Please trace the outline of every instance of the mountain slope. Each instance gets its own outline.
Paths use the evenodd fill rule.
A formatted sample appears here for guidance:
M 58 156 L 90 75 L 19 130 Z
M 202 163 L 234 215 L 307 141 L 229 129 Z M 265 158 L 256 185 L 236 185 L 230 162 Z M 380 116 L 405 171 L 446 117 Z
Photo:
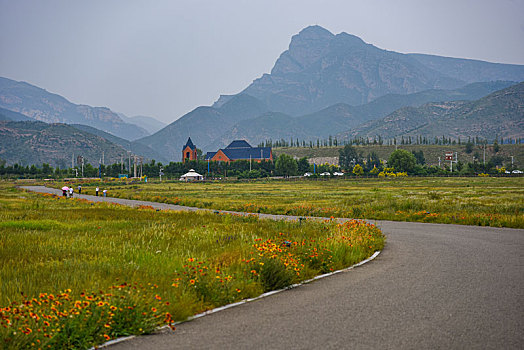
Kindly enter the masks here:
M 22 114 L 8 110 L 9 109 L 0 108 L 0 120 L 11 121 L 34 121 L 34 119 L 28 117 Z
M 409 106 L 420 106 L 429 102 L 465 100 L 475 100 L 492 92 L 514 85 L 514 82 L 499 81 L 501 82 L 476 83 L 454 90 L 429 90 L 407 95 L 391 94 L 380 97 L 370 103 L 359 106 L 351 106 L 341 103 L 304 116 L 294 117 L 280 113 L 269 113 L 256 118 L 239 122 L 233 126 L 222 135 L 205 146 L 206 150 L 214 150 L 226 146 L 232 139 L 245 139 L 252 144 L 257 144 L 269 139 L 276 140 L 283 139 L 288 141 L 292 138 L 301 140 L 314 141 L 319 138 L 324 139 L 332 135 L 338 135 L 341 131 L 354 128 L 371 120 L 380 119 L 402 107 Z
M 120 137 L 133 140 L 148 135 L 147 131 L 135 125 L 126 123 L 115 113 L 109 109 L 104 107 L 92 107 L 85 105 L 76 105 L 59 95 L 50 93 L 43 89 L 24 82 L 19 82 L 5 78 L 0 77 L 0 107 L 19 113 L 40 121 L 51 123 L 87 124 Z
M 37 121 L 1 121 L 0 126 L 0 158 L 6 160 L 8 164 L 18 163 L 24 165 L 48 163 L 53 166 L 59 166 L 63 168 L 71 165 L 72 156 L 82 155 L 87 163 L 97 166 L 104 152 L 105 163 L 109 164 L 120 161 L 120 156 L 128 154 L 125 149 L 103 138 L 75 128 L 67 124 L 55 123 L 51 124 Z
M 148 146 L 162 153 L 167 159 L 177 161 L 181 160 L 181 155 L 182 147 L 190 135 L 197 147 L 201 148 L 219 137 L 237 122 L 248 119 L 254 118 L 267 111 L 267 109 L 263 103 L 255 98 L 244 94 L 240 94 L 230 99 L 219 108 L 209 107 L 199 107 L 195 109 L 156 133 L 136 141 Z
M 131 141 L 123 139 L 113 135 L 92 127 L 86 125 L 76 124 L 70 124 L 75 128 L 101 137 L 113 143 L 122 147 L 133 154 L 145 157 L 148 159 L 155 159 L 156 161 L 165 162 L 167 159 L 160 153 L 151 148 L 136 141 Z
M 475 101 L 460 101 L 436 103 L 431 103 L 418 107 L 408 107 L 402 108 L 381 119 L 370 122 L 343 134 L 346 138 L 363 137 L 374 137 L 379 135 L 386 139 L 410 136 L 415 137 L 420 135 L 430 138 L 439 137 L 444 135 L 448 137 L 465 139 L 470 136 L 478 136 L 492 141 L 495 137 L 514 138 L 524 138 L 524 83 L 520 83 L 494 93 Z
M 464 59 L 422 54 L 407 54 L 424 65 L 447 76 L 451 76 L 469 83 L 476 82 L 483 82 L 499 80 L 524 81 L 524 70 L 522 65 L 503 64 L 487 62 L 478 60 Z
M 167 124 L 152 117 L 146 116 L 137 116 L 129 117 L 121 113 L 117 113 L 120 118 L 126 123 L 133 124 L 145 130 L 150 134 L 154 133 L 165 127 Z

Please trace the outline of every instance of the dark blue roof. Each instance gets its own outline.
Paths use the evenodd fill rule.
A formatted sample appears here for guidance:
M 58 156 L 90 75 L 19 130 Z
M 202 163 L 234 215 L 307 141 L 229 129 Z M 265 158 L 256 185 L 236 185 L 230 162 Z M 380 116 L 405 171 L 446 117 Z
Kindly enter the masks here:
M 195 151 L 196 147 L 193 143 L 190 137 L 189 136 L 187 143 L 186 141 L 186 145 L 183 146 L 182 150 L 186 149 L 185 148 L 189 146 L 193 151 L 194 149 Z
M 208 160 L 212 158 L 217 152 L 207 152 L 205 158 L 205 160 Z
M 229 144 L 226 148 L 226 149 L 239 148 L 252 148 L 252 146 L 244 140 L 235 140 Z
M 251 147 L 249 148 L 230 148 L 222 149 L 222 151 L 229 159 L 234 160 L 238 160 L 261 159 L 269 159 L 271 154 L 271 147 Z

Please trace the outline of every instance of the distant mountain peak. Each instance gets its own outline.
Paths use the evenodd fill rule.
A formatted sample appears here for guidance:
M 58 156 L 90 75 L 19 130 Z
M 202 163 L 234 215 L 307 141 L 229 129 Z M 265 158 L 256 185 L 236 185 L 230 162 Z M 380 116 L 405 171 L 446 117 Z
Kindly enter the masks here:
M 315 62 L 326 54 L 330 41 L 336 36 L 320 26 L 309 26 L 300 31 L 300 32 L 292 37 L 289 47 L 289 49 L 282 53 L 271 72 L 274 75 L 282 75 L 290 73 L 300 72 Z
M 336 40 L 344 42 L 344 44 L 352 46 L 356 46 L 371 45 L 366 43 L 359 37 L 345 32 L 338 33 L 335 37 Z
M 293 39 L 328 39 L 328 40 L 334 37 L 334 34 L 332 33 L 328 30 L 318 25 L 313 25 L 304 28 L 297 34 L 293 36 Z

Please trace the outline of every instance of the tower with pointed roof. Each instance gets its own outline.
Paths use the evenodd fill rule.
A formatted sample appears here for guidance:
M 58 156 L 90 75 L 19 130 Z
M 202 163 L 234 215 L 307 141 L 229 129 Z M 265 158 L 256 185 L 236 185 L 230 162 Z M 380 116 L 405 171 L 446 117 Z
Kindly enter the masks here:
M 197 160 L 197 149 L 195 145 L 193 143 L 190 137 L 189 137 L 186 143 L 183 147 L 182 152 L 182 159 L 185 163 L 186 160 Z

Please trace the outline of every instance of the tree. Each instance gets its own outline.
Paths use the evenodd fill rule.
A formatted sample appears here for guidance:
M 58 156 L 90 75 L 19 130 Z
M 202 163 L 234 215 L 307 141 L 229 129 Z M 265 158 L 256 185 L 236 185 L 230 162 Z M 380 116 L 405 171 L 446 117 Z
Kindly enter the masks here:
M 500 149 L 500 147 L 496 139 L 493 144 L 493 151 L 496 153 L 498 153 Z
M 396 171 L 412 173 L 414 169 L 416 164 L 416 159 L 414 155 L 410 152 L 402 149 L 396 149 L 390 156 L 388 162 L 388 167 L 393 167 Z
M 298 160 L 298 171 L 300 174 L 311 171 L 310 170 L 310 165 L 306 157 L 304 157 Z
M 339 164 L 342 168 L 347 169 L 351 168 L 355 164 L 359 163 L 361 157 L 357 152 L 354 147 L 350 145 L 346 145 L 344 148 L 339 151 Z
M 417 164 L 424 165 L 425 163 L 425 158 L 422 150 L 418 150 L 420 151 L 412 151 L 412 152 L 415 157 Z
M 297 161 L 290 156 L 286 154 L 281 154 L 277 159 L 275 165 L 276 172 L 286 177 L 293 175 L 296 175 L 298 168 L 298 166 Z
M 357 176 L 359 176 L 363 175 L 364 172 L 362 166 L 360 164 L 356 164 L 354 167 L 352 172 Z
M 468 154 L 472 153 L 473 149 L 473 143 L 469 141 L 468 141 L 465 146 L 465 152 Z
M 369 155 L 368 153 L 366 168 L 369 171 L 375 167 L 379 168 L 381 167 L 381 163 L 379 158 L 376 152 L 374 151 L 372 151 Z

